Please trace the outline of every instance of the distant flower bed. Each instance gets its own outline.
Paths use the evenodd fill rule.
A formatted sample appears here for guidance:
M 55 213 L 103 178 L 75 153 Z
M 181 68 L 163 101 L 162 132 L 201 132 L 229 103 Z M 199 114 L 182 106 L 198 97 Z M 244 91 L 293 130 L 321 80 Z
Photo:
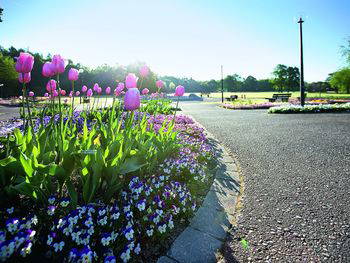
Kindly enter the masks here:
M 349 103 L 350 101 L 350 100 L 346 99 L 332 99 L 316 98 L 311 98 L 307 100 L 306 103 L 313 104 L 328 104 L 345 103 Z
M 267 113 L 282 113 L 286 114 L 291 113 L 311 113 L 332 112 L 344 112 L 349 111 L 350 113 L 350 103 L 345 103 L 347 104 L 329 104 L 309 105 L 304 105 L 306 106 L 302 107 L 299 105 L 286 105 L 275 107 L 270 108 Z
M 268 109 L 272 107 L 279 106 L 282 104 L 270 103 L 272 102 L 265 102 L 267 103 L 253 104 L 245 104 L 247 105 L 241 104 L 235 104 L 237 105 L 231 104 L 222 104 L 219 106 L 228 109 L 244 110 L 257 109 Z

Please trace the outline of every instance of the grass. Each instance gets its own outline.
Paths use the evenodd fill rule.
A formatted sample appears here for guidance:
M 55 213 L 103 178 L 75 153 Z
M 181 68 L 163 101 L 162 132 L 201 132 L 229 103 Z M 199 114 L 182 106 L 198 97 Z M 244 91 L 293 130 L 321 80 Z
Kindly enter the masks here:
M 244 94 L 246 99 L 261 99 L 270 98 L 277 92 L 273 91 L 271 92 L 224 92 L 224 98 L 228 97 L 231 95 L 237 95 L 240 99 Z M 328 93 L 308 92 L 307 95 L 308 98 L 314 97 L 315 98 L 326 98 L 331 99 L 340 98 L 344 99 L 349 98 L 350 100 L 350 94 L 342 94 Z M 213 98 L 221 98 L 221 94 L 220 92 L 216 92 L 214 93 L 210 93 L 210 97 Z M 296 98 L 300 96 L 300 92 L 291 92 L 292 94 L 292 98 Z M 195 93 L 199 96 L 200 96 L 200 93 Z

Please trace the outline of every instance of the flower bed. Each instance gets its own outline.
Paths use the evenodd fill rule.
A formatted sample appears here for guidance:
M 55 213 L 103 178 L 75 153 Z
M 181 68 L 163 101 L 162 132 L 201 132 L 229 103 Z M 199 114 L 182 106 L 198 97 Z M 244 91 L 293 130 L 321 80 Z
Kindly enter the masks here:
M 267 103 L 253 104 L 245 104 L 247 105 L 241 104 L 232 104 L 226 103 L 227 104 L 222 104 L 219 106 L 228 109 L 244 110 L 259 109 L 268 109 L 272 107 L 279 106 L 282 104 L 270 103 L 272 102 L 265 102 Z
M 125 83 L 118 83 L 111 107 L 100 109 L 90 102 L 79 111 L 74 108 L 74 84 L 78 77 L 78 70 L 71 69 L 68 75 L 73 87 L 71 104 L 64 108 L 60 99 L 67 93 L 59 87 L 59 81 L 50 80 L 47 89 L 50 93 L 48 102 L 33 115 L 29 102 L 25 84 L 29 82 L 33 58 L 28 54 L 21 53 L 15 68 L 20 73 L 19 80 L 23 84 L 22 119 L 4 123 L 0 131 L 0 261 L 23 262 L 153 262 L 158 257 L 191 216 L 212 182 L 213 151 L 202 129 L 197 126 L 190 117 L 160 114 L 160 110 L 169 111 L 169 104 L 159 101 L 145 108 L 145 112 L 140 111 L 140 93 L 137 87 L 138 80 L 134 74 L 127 74 L 125 81 L 126 90 L 123 102 L 117 98 L 123 91 Z M 43 76 L 50 76 L 62 74 L 65 68 L 64 61 L 60 56 L 54 55 L 52 63 L 44 63 Z M 95 91 L 99 95 L 102 89 L 96 83 L 93 90 L 83 86 L 82 90 L 90 98 Z M 175 96 L 183 96 L 184 87 L 177 86 Z M 141 82 L 148 72 L 144 66 L 140 72 Z M 164 83 L 157 81 L 157 88 L 161 89 Z M 106 88 L 107 95 L 111 88 Z
M 302 107 L 299 105 L 288 105 L 270 108 L 268 112 L 269 113 L 282 113 L 286 114 L 293 113 L 312 113 L 333 112 L 349 112 L 350 110 L 350 103 L 345 103 L 347 104 L 329 104 L 309 105 L 304 105 L 306 106 Z

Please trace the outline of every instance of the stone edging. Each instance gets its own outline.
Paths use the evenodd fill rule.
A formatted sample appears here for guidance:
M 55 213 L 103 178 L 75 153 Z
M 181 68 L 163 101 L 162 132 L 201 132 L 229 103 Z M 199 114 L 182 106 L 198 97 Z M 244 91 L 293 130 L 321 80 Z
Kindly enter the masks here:
M 228 231 L 235 223 L 235 212 L 240 191 L 240 182 L 239 171 L 235 162 L 228 152 L 211 134 L 206 131 L 207 137 L 213 141 L 220 155 L 218 159 L 219 164 L 215 176 L 213 183 L 203 202 L 202 206 L 198 209 L 187 228 L 176 238 L 166 255 L 158 259 L 157 263 L 192 263 L 217 262 L 216 254 L 223 244 L 225 240 Z

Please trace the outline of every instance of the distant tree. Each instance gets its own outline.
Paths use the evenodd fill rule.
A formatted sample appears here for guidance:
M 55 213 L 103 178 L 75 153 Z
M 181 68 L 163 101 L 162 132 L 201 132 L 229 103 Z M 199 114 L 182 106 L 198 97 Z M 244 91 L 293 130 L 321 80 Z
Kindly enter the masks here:
M 15 64 L 14 60 L 10 57 L 8 56 L 4 56 L 4 55 L 0 53 L 0 84 L 2 84 L 2 87 L 0 87 L 0 97 L 5 97 L 18 95 L 20 91 L 20 89 L 16 87 L 18 84 L 17 80 L 18 76 L 18 74 L 15 70 Z
M 333 73 L 330 79 L 330 82 L 331 86 L 341 93 L 345 93 L 349 94 L 350 92 L 350 68 L 345 68 Z
M 341 53 L 344 58 L 345 58 L 346 62 L 350 65 L 350 36 L 347 40 L 346 44 L 341 46 Z
M 3 12 L 4 9 L 0 7 L 0 22 L 3 22 L 2 18 Z
M 280 92 L 284 91 L 284 90 L 288 92 L 297 89 L 299 85 L 300 77 L 299 69 L 296 67 L 289 67 L 285 65 L 281 64 L 278 64 L 274 70 L 273 73 L 274 77 L 273 82 L 275 89 L 279 91 Z
M 252 76 L 249 76 L 244 80 L 243 85 L 243 90 L 246 91 L 258 91 L 258 82 L 256 78 Z

